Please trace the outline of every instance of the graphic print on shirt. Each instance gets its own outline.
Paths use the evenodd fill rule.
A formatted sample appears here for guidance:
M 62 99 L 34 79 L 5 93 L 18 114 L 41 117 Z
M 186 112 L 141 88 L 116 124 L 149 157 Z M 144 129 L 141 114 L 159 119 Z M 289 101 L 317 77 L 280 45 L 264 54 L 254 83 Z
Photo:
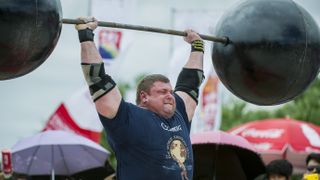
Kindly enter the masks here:
M 171 157 L 174 161 L 176 161 L 181 169 L 181 174 L 182 180 L 188 180 L 187 171 L 184 162 L 187 160 L 188 156 L 188 149 L 186 144 L 182 138 L 178 136 L 173 136 L 175 137 L 170 138 L 168 142 L 168 150 Z
M 174 132 L 182 131 L 181 125 L 176 126 L 172 128 L 169 128 L 169 126 L 163 123 L 161 123 L 161 127 L 165 130 L 167 131 Z

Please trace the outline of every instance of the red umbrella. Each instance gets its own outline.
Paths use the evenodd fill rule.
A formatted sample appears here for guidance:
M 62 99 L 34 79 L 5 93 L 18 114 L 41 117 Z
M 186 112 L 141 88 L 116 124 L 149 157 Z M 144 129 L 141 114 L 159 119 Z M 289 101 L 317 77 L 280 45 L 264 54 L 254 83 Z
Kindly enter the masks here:
M 193 180 L 208 179 L 235 179 L 239 180 L 246 179 L 253 179 L 264 172 L 265 168 L 262 160 L 253 145 L 251 144 L 245 139 L 239 136 L 233 135 L 228 133 L 220 131 L 213 131 L 209 132 L 204 132 L 191 135 L 191 140 L 193 149 L 194 159 L 194 173 Z
M 320 151 L 320 127 L 313 124 L 288 118 L 282 119 L 270 119 L 255 121 L 243 124 L 228 131 L 232 134 L 239 135 L 245 138 L 256 147 L 258 151 L 262 154 L 262 157 L 265 163 L 269 163 L 271 161 L 275 159 L 286 159 L 292 163 L 294 167 L 294 171 L 297 173 L 301 173 L 305 171 L 305 159 L 307 155 L 311 152 Z

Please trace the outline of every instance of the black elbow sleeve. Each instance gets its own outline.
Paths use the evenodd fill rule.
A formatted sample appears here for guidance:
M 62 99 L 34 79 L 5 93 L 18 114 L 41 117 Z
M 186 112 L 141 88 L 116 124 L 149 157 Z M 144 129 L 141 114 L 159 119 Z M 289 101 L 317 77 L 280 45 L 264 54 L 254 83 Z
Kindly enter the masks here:
M 82 68 L 86 81 L 89 86 L 90 93 L 94 101 L 96 101 L 97 100 L 110 91 L 116 86 L 116 84 L 110 76 L 106 74 L 105 73 L 104 67 L 104 63 L 94 63 L 88 64 L 86 63 L 82 63 Z
M 198 103 L 199 89 L 200 86 L 204 78 L 204 74 L 202 70 L 198 69 L 191 69 L 183 68 L 178 77 L 177 82 L 175 87 L 175 91 L 182 91 L 186 93 Z

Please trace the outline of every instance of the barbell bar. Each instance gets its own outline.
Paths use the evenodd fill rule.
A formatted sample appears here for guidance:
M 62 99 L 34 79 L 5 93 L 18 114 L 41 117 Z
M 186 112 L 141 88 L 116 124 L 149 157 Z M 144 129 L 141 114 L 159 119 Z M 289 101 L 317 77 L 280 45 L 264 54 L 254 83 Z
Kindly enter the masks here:
M 98 26 L 103 27 L 116 28 L 132 30 L 143 31 L 148 32 L 152 32 L 166 34 L 180 36 L 187 36 L 186 32 L 169 29 L 167 29 L 152 27 L 137 25 L 126 24 L 113 22 L 98 21 Z M 202 39 L 215 42 L 222 43 L 226 45 L 227 45 L 228 41 L 229 40 L 225 37 L 217 37 L 201 34 L 199 34 Z M 62 22 L 65 24 L 83 24 L 84 22 L 80 20 L 76 19 L 62 19 Z
M 225 13 L 216 26 L 215 36 L 201 35 L 202 39 L 213 41 L 212 52 L 212 58 L 213 66 L 219 78 L 226 88 L 243 100 L 259 105 L 274 105 L 287 102 L 299 95 L 308 87 L 317 76 L 320 65 L 320 34 L 318 26 L 310 14 L 303 8 L 291 0 L 248 0 L 239 4 Z M 59 0 L 0 0 L 0 34 L 3 34 L 0 38 L 0 80 L 13 79 L 24 75 L 34 70 L 46 60 L 54 49 L 60 36 L 62 23 L 71 24 L 78 24 L 80 20 L 62 18 L 61 4 Z M 186 32 L 108 22 L 99 22 L 99 26 L 154 32 L 184 36 Z

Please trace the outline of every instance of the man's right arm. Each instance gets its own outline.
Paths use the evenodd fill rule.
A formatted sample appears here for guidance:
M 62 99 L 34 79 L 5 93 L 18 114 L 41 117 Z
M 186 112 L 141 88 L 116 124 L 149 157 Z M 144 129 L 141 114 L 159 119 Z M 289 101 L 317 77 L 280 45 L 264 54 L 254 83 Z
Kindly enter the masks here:
M 93 41 L 93 35 L 92 31 L 97 27 L 97 20 L 93 18 L 78 18 L 82 20 L 91 21 L 84 24 L 76 25 L 76 29 L 78 30 L 79 34 L 79 39 L 81 43 L 81 63 L 84 76 L 89 86 L 90 92 L 95 103 L 96 108 L 99 113 L 109 119 L 111 119 L 115 117 L 118 111 L 122 98 L 119 90 L 115 83 L 109 75 L 105 74 L 104 66 L 101 55 L 99 53 Z

